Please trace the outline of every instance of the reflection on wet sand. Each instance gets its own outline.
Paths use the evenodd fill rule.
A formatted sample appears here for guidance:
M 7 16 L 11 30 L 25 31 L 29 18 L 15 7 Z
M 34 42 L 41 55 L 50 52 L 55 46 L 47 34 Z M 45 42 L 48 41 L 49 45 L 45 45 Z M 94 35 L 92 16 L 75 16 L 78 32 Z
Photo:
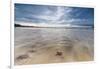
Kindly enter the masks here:
M 15 62 L 15 65 L 19 65 L 32 64 L 37 64 L 54 63 L 68 62 L 85 61 L 89 61 L 93 60 L 93 55 L 94 57 L 93 52 L 93 29 L 60 29 L 56 28 L 58 29 L 46 28 L 35 28 L 31 29 L 25 28 L 15 28 L 15 60 L 14 58 Z

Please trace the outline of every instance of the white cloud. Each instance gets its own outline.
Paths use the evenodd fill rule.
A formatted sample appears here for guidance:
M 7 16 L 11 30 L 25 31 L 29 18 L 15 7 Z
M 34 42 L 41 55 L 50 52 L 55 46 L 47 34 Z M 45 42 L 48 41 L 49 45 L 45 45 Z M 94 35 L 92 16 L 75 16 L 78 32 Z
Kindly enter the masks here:
M 67 17 L 69 19 L 70 12 L 72 11 L 72 8 L 67 8 L 61 7 L 57 7 L 57 10 L 55 11 L 49 9 L 45 11 L 44 10 L 44 14 L 38 15 L 33 15 L 31 16 L 39 19 L 42 19 L 48 21 L 50 22 L 48 23 L 61 23 L 66 21 L 66 19 Z M 64 17 L 66 16 L 66 18 Z

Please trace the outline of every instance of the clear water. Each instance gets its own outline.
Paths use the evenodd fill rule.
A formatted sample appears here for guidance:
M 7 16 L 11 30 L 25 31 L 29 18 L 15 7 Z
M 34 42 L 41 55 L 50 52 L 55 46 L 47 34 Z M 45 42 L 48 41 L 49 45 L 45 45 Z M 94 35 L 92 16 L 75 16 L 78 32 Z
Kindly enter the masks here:
M 94 43 L 93 44 L 94 40 L 94 33 L 93 29 L 73 29 L 59 28 L 15 28 L 15 46 L 23 46 L 28 45 L 28 46 L 32 44 L 34 44 L 36 47 L 36 45 L 38 46 L 38 42 L 40 44 L 45 44 L 43 45 L 49 44 L 57 44 L 62 42 L 66 44 L 66 43 L 68 40 L 73 41 L 77 41 L 82 43 L 88 46 L 89 46 L 93 47 Z M 41 45 L 39 45 L 39 46 L 43 46 Z

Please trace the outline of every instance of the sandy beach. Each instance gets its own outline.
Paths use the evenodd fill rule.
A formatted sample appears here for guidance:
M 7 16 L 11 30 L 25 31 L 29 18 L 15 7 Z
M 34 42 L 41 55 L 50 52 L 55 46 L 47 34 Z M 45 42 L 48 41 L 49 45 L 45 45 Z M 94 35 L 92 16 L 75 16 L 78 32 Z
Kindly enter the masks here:
M 62 28 L 64 29 L 46 28 L 21 28 L 17 27 L 16 29 L 15 27 L 15 36 L 14 40 L 15 38 L 14 44 L 15 42 L 14 55 L 14 61 L 15 65 L 22 65 L 35 64 L 39 64 L 56 63 L 61 63 L 66 62 L 64 63 L 71 62 L 88 61 L 92 61 L 94 58 L 94 34 L 93 29 L 68 29 Z

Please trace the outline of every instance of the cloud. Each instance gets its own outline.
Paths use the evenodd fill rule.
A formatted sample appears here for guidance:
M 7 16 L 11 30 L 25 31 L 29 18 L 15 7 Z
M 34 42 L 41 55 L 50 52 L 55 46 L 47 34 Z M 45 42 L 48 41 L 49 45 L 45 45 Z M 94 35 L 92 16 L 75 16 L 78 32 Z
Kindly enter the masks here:
M 15 21 L 32 22 L 36 24 L 40 23 L 53 24 L 65 24 L 63 25 L 68 24 L 84 24 L 88 23 L 93 22 L 93 17 L 92 20 L 90 16 L 93 16 L 90 14 L 94 14 L 90 12 L 92 11 L 91 10 L 87 8 L 83 9 L 84 8 L 80 8 L 76 7 L 78 8 L 72 7 L 58 6 L 48 6 L 34 5 L 22 5 L 22 6 L 18 4 L 16 4 L 15 7 Z M 81 13 L 83 12 L 84 14 Z
M 43 14 L 39 15 L 38 16 L 33 14 L 32 17 L 35 18 L 42 19 L 46 21 L 47 22 L 48 20 L 48 23 L 61 23 L 67 20 L 65 19 L 67 18 L 69 19 L 70 12 L 72 11 L 72 8 L 58 7 L 56 7 L 56 11 L 52 10 L 49 9 L 45 10 Z M 66 17 L 66 18 L 65 18 L 65 17 Z

